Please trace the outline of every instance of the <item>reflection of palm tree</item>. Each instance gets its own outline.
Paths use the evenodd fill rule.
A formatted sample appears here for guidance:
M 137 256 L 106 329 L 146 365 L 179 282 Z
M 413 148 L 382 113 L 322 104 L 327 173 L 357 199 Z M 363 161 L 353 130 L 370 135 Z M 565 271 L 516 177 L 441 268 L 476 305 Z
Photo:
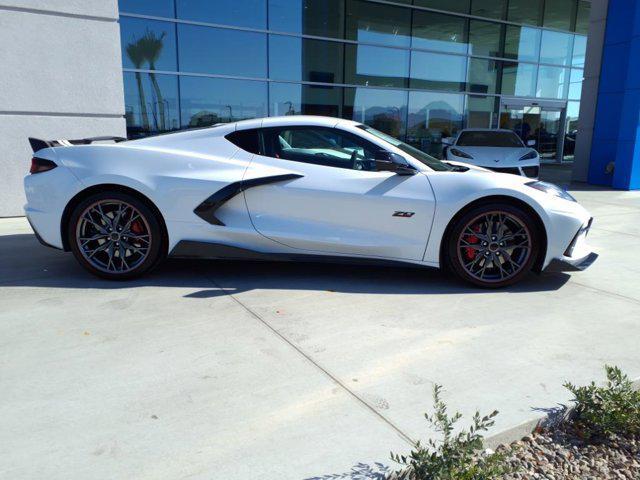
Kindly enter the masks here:
M 144 91 L 140 72 L 135 72 L 136 81 L 139 94 L 139 98 L 141 117 L 141 121 L 143 130 L 148 131 L 149 129 L 149 124 Z M 145 59 L 144 54 L 138 46 L 138 42 L 132 42 L 127 45 L 126 49 L 127 55 L 136 69 L 140 69 Z
M 150 71 L 149 75 L 151 82 L 156 94 L 156 98 L 158 106 L 160 121 L 160 130 L 166 129 L 165 106 L 161 90 L 158 84 L 155 72 L 155 63 L 160 57 L 163 47 L 163 42 L 166 32 L 162 32 L 162 34 L 158 36 L 150 30 L 147 30 L 145 34 L 136 43 L 144 59 L 148 61 Z

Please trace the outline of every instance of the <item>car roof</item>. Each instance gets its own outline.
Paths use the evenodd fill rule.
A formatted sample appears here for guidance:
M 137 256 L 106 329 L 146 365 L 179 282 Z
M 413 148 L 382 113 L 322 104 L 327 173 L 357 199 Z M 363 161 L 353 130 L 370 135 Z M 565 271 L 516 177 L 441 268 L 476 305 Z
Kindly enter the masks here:
M 513 130 L 507 129 L 502 129 L 480 128 L 467 128 L 469 129 L 464 129 L 459 132 L 459 134 L 461 134 L 467 132 L 496 132 L 505 133 L 505 132 L 512 133 L 516 134 Z
M 343 124 L 349 124 L 358 125 L 359 122 L 333 117 L 309 115 L 287 115 L 285 116 L 279 116 L 259 118 L 240 121 L 235 123 L 236 130 L 242 130 L 254 128 L 302 125 L 307 125 L 331 127 L 335 127 L 338 123 Z
M 221 137 L 237 130 L 245 130 L 254 128 L 271 127 L 294 125 L 303 125 L 323 126 L 332 128 L 339 124 L 344 125 L 350 124 L 359 126 L 359 122 L 332 117 L 304 115 L 291 115 L 287 116 L 267 117 L 257 118 L 228 123 L 220 123 L 205 127 L 201 127 L 137 139 L 126 142 L 127 144 L 148 145 L 155 145 L 160 146 L 173 144 L 178 141 L 189 141 L 201 138 Z

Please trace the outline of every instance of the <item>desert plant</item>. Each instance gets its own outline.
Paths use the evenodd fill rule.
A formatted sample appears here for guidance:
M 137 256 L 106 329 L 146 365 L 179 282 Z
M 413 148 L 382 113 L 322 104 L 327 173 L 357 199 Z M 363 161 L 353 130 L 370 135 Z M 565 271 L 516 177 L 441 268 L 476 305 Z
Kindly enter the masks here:
M 605 386 L 600 387 L 593 382 L 586 386 L 576 386 L 568 382 L 563 385 L 574 395 L 572 401 L 575 405 L 573 419 L 574 424 L 578 432 L 587 439 L 594 439 L 605 438 L 613 434 L 640 434 L 640 392 L 636 390 L 626 374 L 621 371 L 618 367 L 605 365 L 607 380 Z
M 498 478 L 508 472 L 504 456 L 497 453 L 488 453 L 482 452 L 483 444 L 483 432 L 487 431 L 494 423 L 494 417 L 498 414 L 497 410 L 481 418 L 479 411 L 474 414 L 472 425 L 467 429 L 463 429 L 455 433 L 455 425 L 463 416 L 457 411 L 453 416 L 449 416 L 446 405 L 441 398 L 442 387 L 436 384 L 433 391 L 434 405 L 435 411 L 433 415 L 425 414 L 426 421 L 442 436 L 442 440 L 438 442 L 430 439 L 425 447 L 419 440 L 408 456 L 391 453 L 391 459 L 405 467 L 397 474 L 400 479 L 423 480 L 489 480 Z

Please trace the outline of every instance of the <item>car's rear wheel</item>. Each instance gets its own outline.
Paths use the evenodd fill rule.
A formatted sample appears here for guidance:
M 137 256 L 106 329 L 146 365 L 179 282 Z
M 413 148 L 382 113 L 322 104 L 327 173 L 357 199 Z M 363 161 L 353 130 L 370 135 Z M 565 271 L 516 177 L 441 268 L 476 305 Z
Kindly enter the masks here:
M 446 259 L 449 267 L 459 278 L 485 288 L 498 288 L 513 284 L 522 279 L 531 269 L 537 257 L 540 247 L 540 235 L 535 221 L 529 213 L 513 205 L 505 204 L 484 204 L 471 209 L 460 216 L 450 230 L 447 240 Z
M 103 192 L 90 196 L 79 203 L 71 214 L 67 233 L 72 252 L 81 265 L 93 274 L 106 279 L 121 280 L 134 278 L 150 270 L 161 260 L 163 248 L 162 231 L 159 219 L 147 205 L 134 196 L 120 192 Z

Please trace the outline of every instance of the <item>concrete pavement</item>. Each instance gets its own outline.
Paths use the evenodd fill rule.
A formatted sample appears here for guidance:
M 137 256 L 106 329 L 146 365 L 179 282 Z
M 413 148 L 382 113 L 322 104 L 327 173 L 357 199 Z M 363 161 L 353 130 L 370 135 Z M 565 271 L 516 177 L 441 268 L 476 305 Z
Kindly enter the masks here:
M 429 436 L 422 414 L 431 408 L 432 383 L 444 384 L 449 405 L 469 416 L 476 410 L 500 410 L 493 435 L 540 416 L 568 398 L 562 381 L 585 382 L 603 377 L 602 364 L 618 364 L 634 378 L 640 376 L 640 252 L 640 194 L 584 188 L 572 192 L 596 217 L 590 241 L 602 255 L 590 270 L 577 274 L 533 275 L 517 287 L 497 292 L 478 291 L 448 280 L 438 272 L 413 269 L 271 263 L 169 262 L 148 277 L 133 282 L 111 283 L 88 276 L 69 255 L 39 246 L 24 219 L 0 219 L 0 446 L 0 477 L 16 479 L 149 479 L 154 478 L 239 479 L 303 479 L 335 474 L 339 478 L 376 478 L 377 462 L 390 466 L 389 451 L 408 451 L 410 440 Z

